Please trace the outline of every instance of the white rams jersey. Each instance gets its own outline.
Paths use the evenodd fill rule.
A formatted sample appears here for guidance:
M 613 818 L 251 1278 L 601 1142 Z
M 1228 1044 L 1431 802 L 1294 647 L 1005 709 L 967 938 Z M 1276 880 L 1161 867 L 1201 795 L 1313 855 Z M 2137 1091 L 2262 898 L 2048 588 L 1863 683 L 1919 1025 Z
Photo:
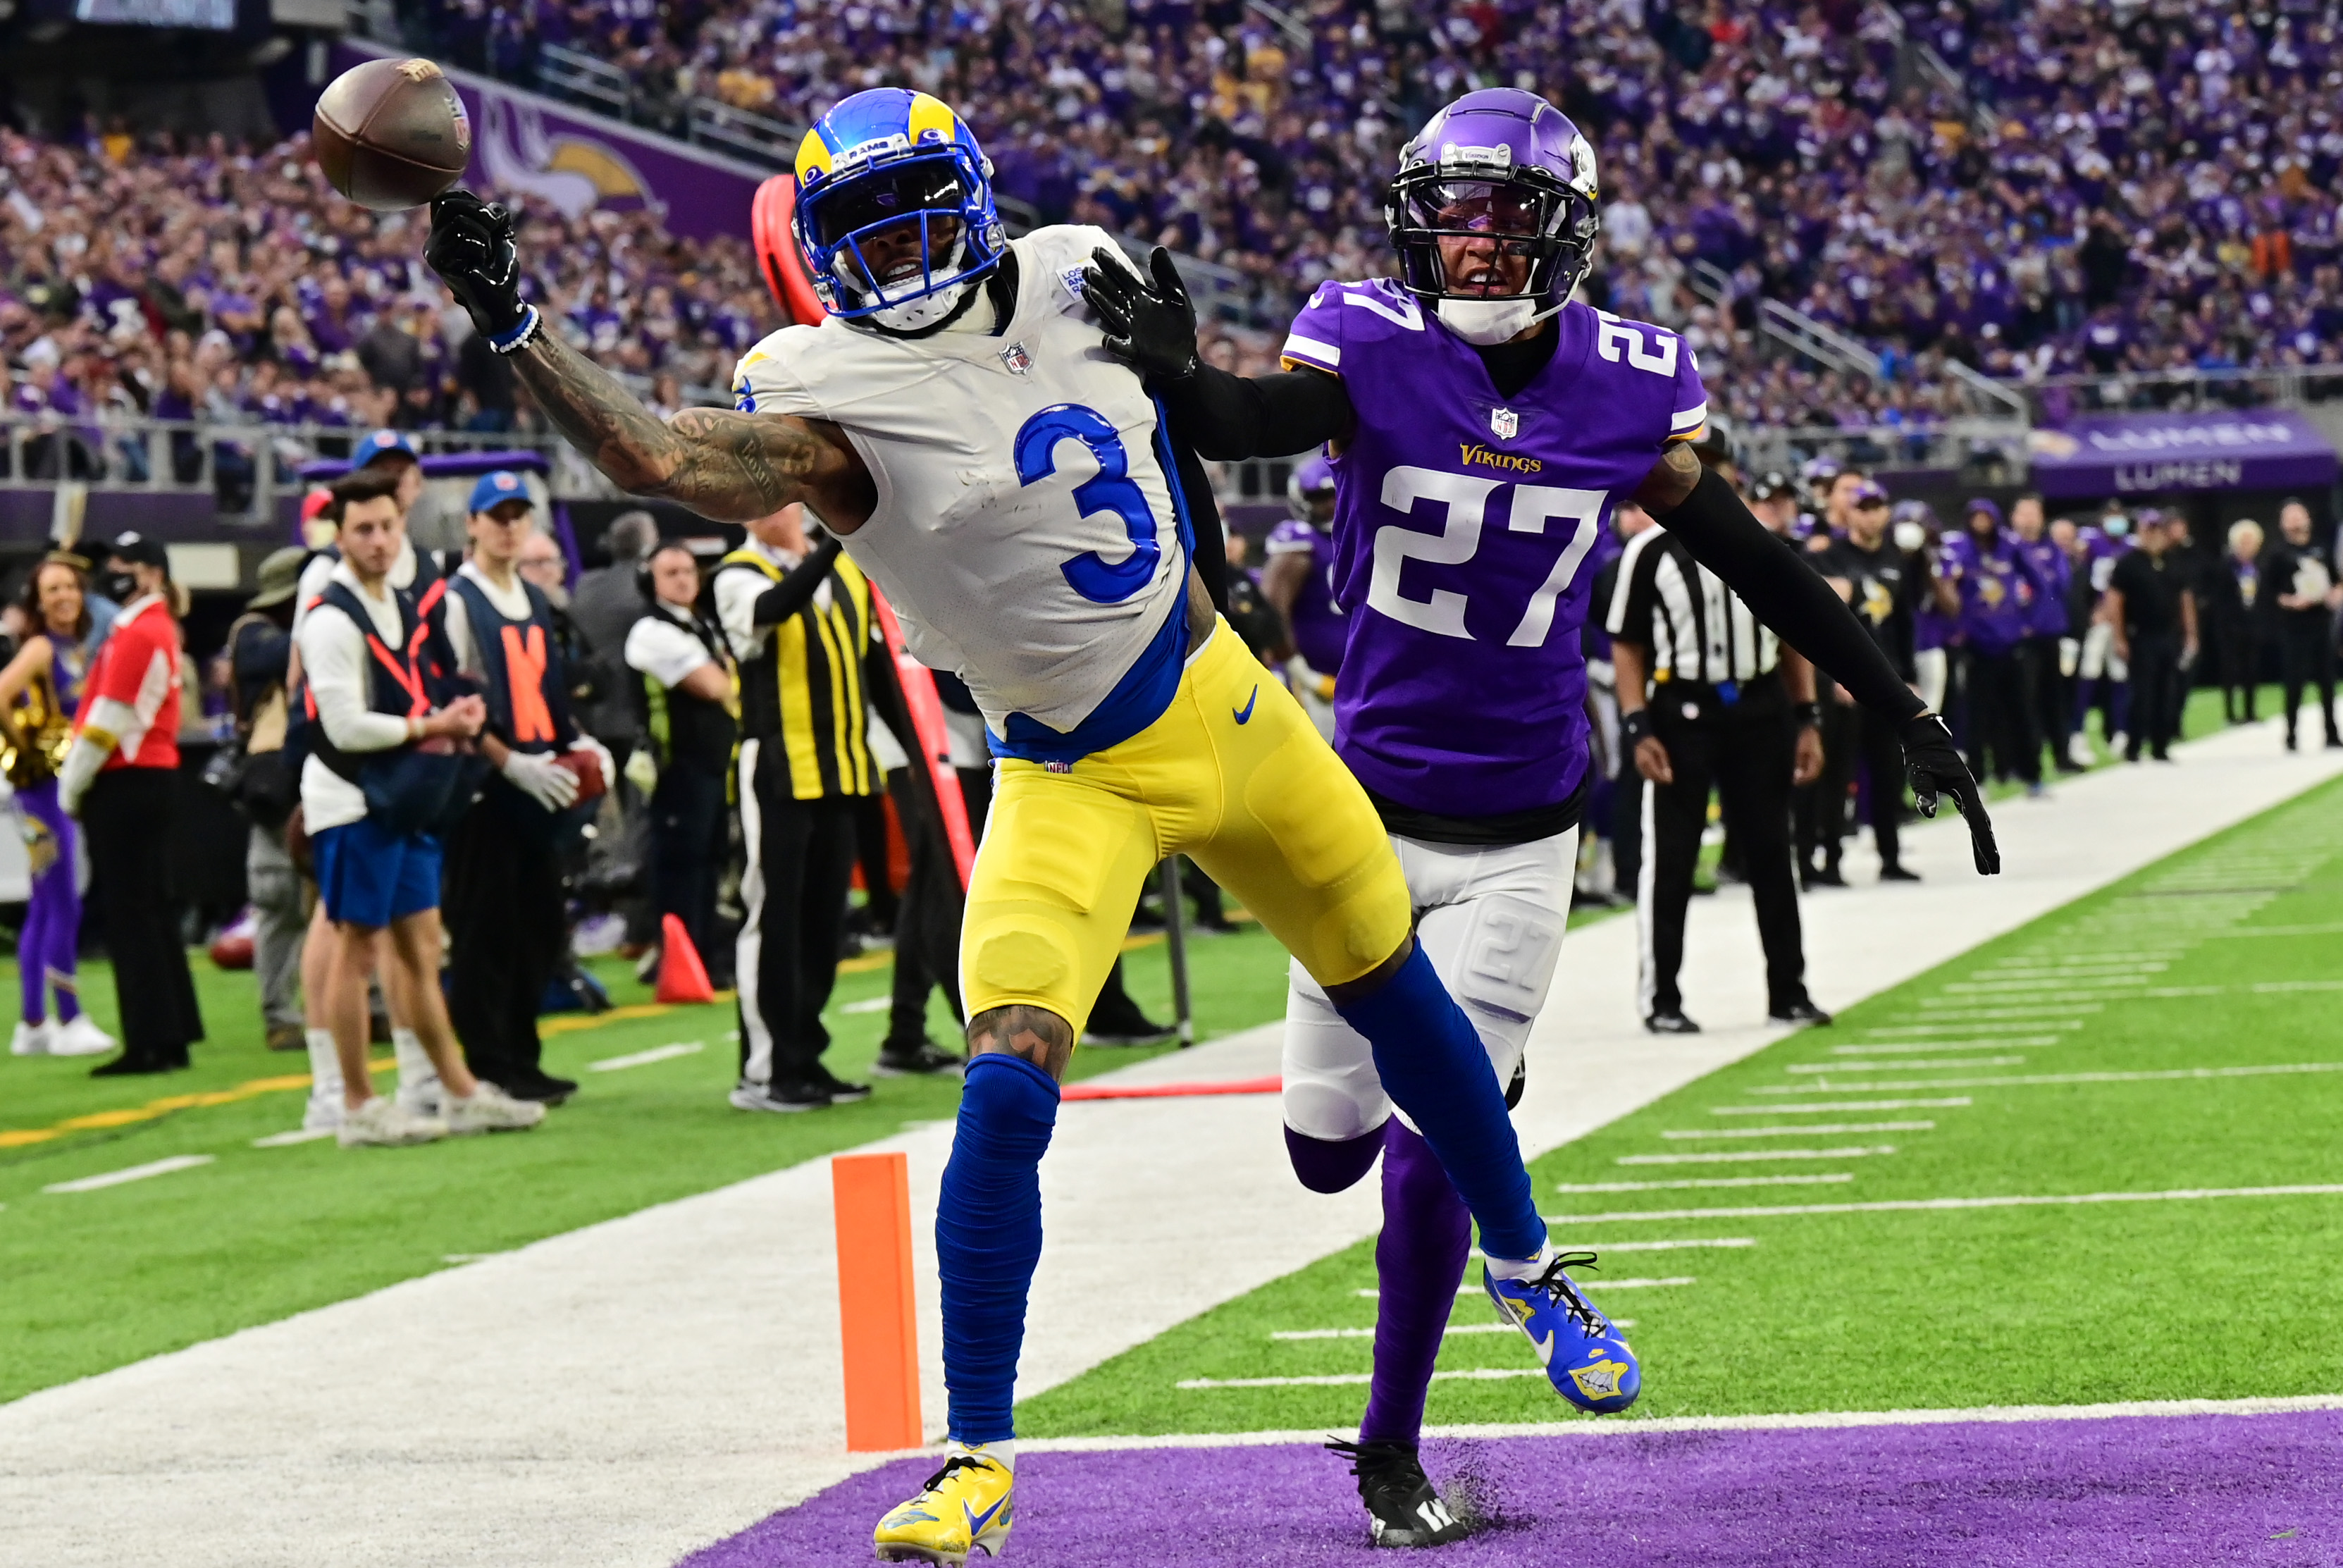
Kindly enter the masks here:
M 1110 357 L 1080 292 L 1079 271 L 1101 245 L 1120 255 L 1111 236 L 1095 226 L 1045 226 L 1016 240 L 1017 295 L 1009 324 L 998 333 L 949 330 L 918 340 L 897 339 L 832 318 L 773 333 L 739 360 L 732 388 L 740 409 L 830 419 L 842 429 L 875 479 L 876 509 L 844 547 L 899 610 L 913 656 L 967 682 L 994 735 L 1008 735 L 1013 713 L 1063 733 L 1092 716 L 1183 602 L 1188 562 L 1154 407 L 1135 373 Z

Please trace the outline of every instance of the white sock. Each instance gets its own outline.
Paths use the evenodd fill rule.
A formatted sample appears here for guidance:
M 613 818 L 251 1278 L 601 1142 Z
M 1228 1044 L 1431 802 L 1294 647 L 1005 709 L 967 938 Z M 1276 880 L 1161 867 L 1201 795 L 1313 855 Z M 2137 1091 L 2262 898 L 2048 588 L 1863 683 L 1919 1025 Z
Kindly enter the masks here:
M 1486 1255 L 1484 1261 L 1489 1273 L 1495 1278 L 1514 1281 L 1533 1279 L 1542 1274 L 1556 1252 L 1550 1240 L 1541 1247 L 1538 1256 L 1526 1261 L 1506 1260 Z
M 393 1027 L 392 1039 L 402 1089 L 410 1088 L 437 1077 L 437 1070 L 422 1047 L 417 1034 L 410 1029 Z
M 1013 1475 L 1015 1460 L 1015 1440 L 1003 1440 L 983 1444 L 968 1444 L 955 1441 L 952 1446 L 956 1451 L 985 1458 L 995 1462 Z
M 312 1074 L 311 1097 L 340 1099 L 344 1091 L 343 1075 L 333 1035 L 329 1030 L 311 1028 L 305 1030 L 305 1040 Z

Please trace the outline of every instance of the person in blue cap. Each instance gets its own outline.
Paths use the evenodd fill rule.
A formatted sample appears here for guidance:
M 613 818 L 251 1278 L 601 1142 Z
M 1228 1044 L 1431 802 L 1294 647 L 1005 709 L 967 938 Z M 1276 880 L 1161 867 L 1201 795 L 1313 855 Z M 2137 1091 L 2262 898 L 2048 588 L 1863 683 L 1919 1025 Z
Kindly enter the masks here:
M 1999 505 L 1982 497 L 1966 503 L 1961 534 L 1946 538 L 1939 578 L 1953 598 L 1945 608 L 1956 616 L 1966 657 L 1967 701 L 1967 759 L 1974 776 L 1984 780 L 1988 746 L 1996 774 L 2023 779 L 2030 794 L 2042 794 L 2040 739 L 2035 729 L 2028 676 L 2028 636 L 2034 604 L 2041 596 L 2056 592 L 2006 530 Z

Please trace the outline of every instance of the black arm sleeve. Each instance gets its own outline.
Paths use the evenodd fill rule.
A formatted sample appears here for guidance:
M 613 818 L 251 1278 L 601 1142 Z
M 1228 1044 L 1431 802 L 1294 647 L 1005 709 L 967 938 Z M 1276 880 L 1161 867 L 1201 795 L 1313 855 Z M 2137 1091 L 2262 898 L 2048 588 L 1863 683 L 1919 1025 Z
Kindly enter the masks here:
M 1347 392 L 1339 377 L 1313 370 L 1281 372 L 1255 378 L 1242 377 L 1208 365 L 1202 365 L 1180 381 L 1156 387 L 1175 425 L 1202 457 L 1216 461 L 1294 455 L 1350 434 L 1355 420 Z
M 1756 618 L 1869 708 L 1899 724 L 1926 711 L 1921 699 L 1900 678 L 1879 647 L 1820 575 L 1785 541 L 1766 530 L 1718 474 L 1705 470 L 1691 495 L 1671 511 L 1656 514 L 1700 563 L 1713 571 L 1747 605 Z
M 828 576 L 842 548 L 840 540 L 832 536 L 754 601 L 752 624 L 760 630 L 792 617 L 810 602 L 821 581 Z

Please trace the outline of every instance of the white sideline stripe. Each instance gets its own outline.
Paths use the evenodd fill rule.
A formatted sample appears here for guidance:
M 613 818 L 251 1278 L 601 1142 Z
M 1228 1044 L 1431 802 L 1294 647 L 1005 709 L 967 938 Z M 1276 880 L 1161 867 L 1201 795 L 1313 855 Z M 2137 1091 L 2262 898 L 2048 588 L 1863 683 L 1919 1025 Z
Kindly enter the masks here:
M 695 1040 L 670 1043 L 636 1052 L 595 1060 L 586 1064 L 589 1070 L 607 1071 L 634 1068 L 696 1053 L 704 1049 L 704 1042 Z
M 1833 1061 L 1791 1064 L 1783 1069 L 1786 1073 L 1805 1074 L 1834 1071 L 1850 1072 L 1954 1070 L 2024 1064 L 2026 1059 L 2021 1055 L 1911 1060 L 1904 1060 L 1871 1061 Z
M 1198 1378 L 1181 1380 L 1172 1386 L 1183 1391 L 1304 1386 L 1342 1386 L 1363 1385 L 1372 1382 L 1372 1373 L 1346 1373 L 1222 1379 Z M 1431 1373 L 1431 1381 L 1490 1381 L 1547 1376 L 1544 1368 L 1441 1370 Z
M 1919 1080 L 1877 1084 L 1877 1088 L 1905 1090 L 1938 1088 L 2014 1087 L 2075 1084 L 2207 1080 L 2221 1078 L 2328 1073 L 2343 1070 L 2343 1062 L 2127 1071 L 2093 1071 L 2051 1074 L 2017 1075 L 1976 1079 Z M 1772 1094 L 1827 1091 L 1833 1087 L 1822 1080 L 1805 1085 L 1758 1086 L 1751 1093 Z
M 2046 1019 L 2038 1021 L 2003 1023 L 1966 1023 L 1944 1021 L 1920 1025 L 1868 1028 L 1862 1031 L 1865 1036 L 1876 1038 L 1932 1035 L 1954 1030 L 1974 1035 L 2006 1034 L 2024 1035 L 2033 1030 L 2046 1029 L 2065 1030 L 2082 1028 L 2089 1020 L 2069 1016 Z M 1915 1048 L 1936 1049 L 1940 1044 L 1957 1044 L 1965 1042 L 1917 1040 Z
M 46 1185 L 42 1190 L 45 1193 L 64 1194 L 95 1191 L 215 1163 L 216 1156 L 207 1154 L 189 1154 L 166 1158 L 143 1164 L 91 1176 Z
M 1624 1181 L 1585 1183 L 1556 1183 L 1555 1191 L 1562 1192 L 1616 1192 L 1699 1189 L 1724 1189 L 1781 1185 L 1805 1185 L 1850 1182 L 1855 1179 L 1851 1173 L 1757 1176 L 1647 1181 Z
M 1900 1121 L 1877 1122 L 1840 1123 L 1752 1128 L 1672 1130 L 1663 1131 L 1661 1137 L 1669 1140 L 1686 1140 L 1732 1138 L 1756 1138 L 1884 1131 L 1933 1131 L 1936 1124 L 1932 1121 Z
M 1966 1108 L 1973 1103 L 1967 1095 L 1944 1098 L 1840 1101 L 1798 1105 L 1735 1105 L 1711 1108 L 1711 1115 L 1761 1115 L 1859 1111 L 1918 1109 Z M 1877 1089 L 1885 1086 L 1873 1084 L 1862 1086 L 1868 1089 Z
M 1269 1338 L 1276 1342 L 1291 1342 L 1372 1338 L 1376 1331 L 1372 1327 L 1272 1332 Z M 1450 1323 L 1443 1331 L 1443 1336 L 1465 1334 L 1499 1334 L 1518 1332 L 1516 1326 L 1509 1322 Z
M 1767 1150 L 1741 1151 L 1634 1155 L 1617 1157 L 1614 1162 L 1622 1165 L 1668 1165 L 1855 1158 L 1896 1153 L 1895 1146 L 1880 1145 L 1876 1146 L 1848 1146 L 1828 1149 Z
M 1902 1042 L 1833 1047 L 1833 1054 L 1837 1056 L 1912 1054 L 1916 1052 L 1953 1049 L 1977 1048 L 2000 1050 L 2055 1046 L 2062 1042 L 2057 1035 L 2027 1035 L 1998 1040 L 1988 1039 L 1946 1040 L 1923 1040 Z
M 2185 1201 L 2223 1199 L 2343 1195 L 2343 1183 L 2228 1189 L 2198 1189 L 2034 1196 L 1953 1197 L 1777 1206 L 1755 1206 L 1548 1216 L 1549 1222 L 1579 1224 L 1697 1219 L 1756 1218 L 1879 1211 L 1922 1211 L 2133 1202 Z
M 297 1145 L 335 1136 L 335 1129 L 327 1128 L 315 1130 L 297 1129 L 252 1140 L 250 1146 L 260 1149 L 268 1149 Z
M 1719 1416 L 1584 1418 L 1563 1417 L 1550 1422 L 1426 1425 L 1422 1435 L 1431 1438 L 1480 1440 L 1522 1437 L 1632 1438 L 1644 1435 L 1696 1432 L 1822 1430 L 1896 1426 L 2135 1419 L 2181 1416 L 2254 1416 L 2343 1409 L 2343 1393 L 2215 1400 L 2149 1401 L 2083 1405 L 2012 1406 Z M 1019 1452 L 1113 1452 L 1130 1450 L 1319 1445 L 1327 1440 L 1323 1430 L 1311 1429 L 1255 1432 L 1019 1439 Z

